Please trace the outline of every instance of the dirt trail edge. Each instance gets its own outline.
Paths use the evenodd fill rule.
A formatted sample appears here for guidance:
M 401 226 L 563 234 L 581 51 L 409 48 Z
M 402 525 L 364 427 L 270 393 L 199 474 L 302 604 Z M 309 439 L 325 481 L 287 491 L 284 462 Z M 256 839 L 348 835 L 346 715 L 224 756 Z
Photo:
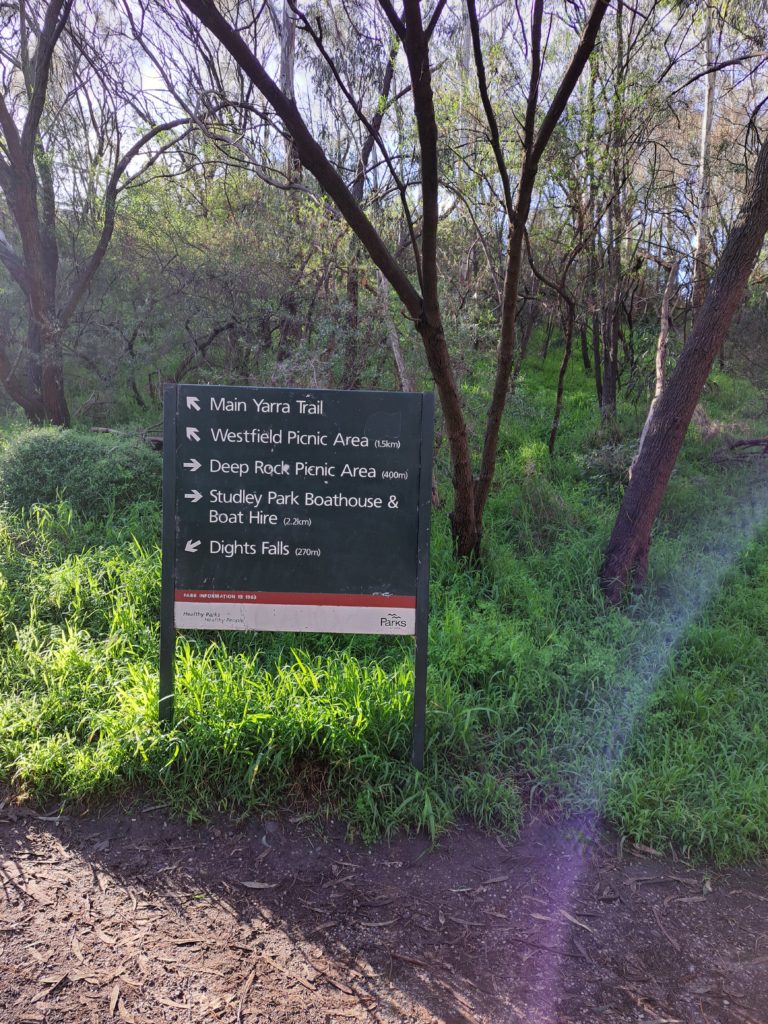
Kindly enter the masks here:
M 343 831 L 332 826 L 321 836 L 288 820 L 188 827 L 157 810 L 111 811 L 87 819 L 43 814 L 0 805 L 0 1020 L 5 1024 L 226 1022 L 230 1024 L 347 1024 L 351 1021 L 409 1024 L 636 1022 L 707 1024 L 768 1024 L 768 871 L 763 866 L 725 872 L 695 870 L 640 848 L 620 850 L 612 834 L 583 822 L 528 822 L 520 840 L 510 845 L 470 828 L 456 830 L 433 849 L 425 839 L 403 839 L 369 848 L 343 840 Z

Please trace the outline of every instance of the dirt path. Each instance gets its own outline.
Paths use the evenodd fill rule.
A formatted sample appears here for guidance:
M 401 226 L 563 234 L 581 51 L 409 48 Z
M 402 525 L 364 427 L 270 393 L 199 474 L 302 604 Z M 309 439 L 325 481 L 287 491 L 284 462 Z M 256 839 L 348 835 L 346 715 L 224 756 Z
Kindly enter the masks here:
M 643 1022 L 768 1024 L 768 870 L 761 868 L 723 873 L 693 870 L 640 850 L 619 852 L 612 836 L 602 831 L 586 839 L 576 826 L 530 822 L 520 841 L 510 846 L 470 829 L 456 831 L 433 851 L 425 840 L 401 840 L 369 849 L 345 842 L 333 827 L 323 837 L 287 821 L 189 828 L 156 810 L 112 811 L 96 818 L 52 818 L 0 805 L 0 1020 L 4 1024 L 226 1022 L 230 1024 L 307 1024 L 473 1022 L 544 1024 Z

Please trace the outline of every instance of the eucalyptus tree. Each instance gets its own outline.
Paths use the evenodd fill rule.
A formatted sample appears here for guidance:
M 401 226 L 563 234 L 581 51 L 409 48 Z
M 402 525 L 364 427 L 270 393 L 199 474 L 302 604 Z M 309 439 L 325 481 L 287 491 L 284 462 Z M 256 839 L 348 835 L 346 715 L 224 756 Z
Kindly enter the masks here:
M 333 160 L 322 131 L 313 130 L 314 113 L 311 102 L 302 107 L 279 86 L 274 63 L 259 45 L 264 6 L 240 0 L 223 11 L 211 0 L 181 0 L 182 4 L 220 44 L 267 102 L 264 117 L 277 117 L 283 131 L 289 135 L 304 169 L 310 173 L 398 296 L 420 336 L 440 400 L 451 459 L 454 494 L 452 525 L 456 553 L 465 557 L 479 552 L 483 515 L 495 469 L 501 421 L 513 368 L 515 325 L 524 236 L 536 180 L 544 152 L 596 42 L 609 0 L 596 0 L 587 12 L 568 8 L 565 28 L 578 38 L 569 61 L 553 61 L 549 44 L 553 25 L 561 19 L 561 6 L 547 8 L 544 0 L 533 0 L 527 17 L 517 5 L 507 5 L 502 34 L 504 57 L 517 40 L 518 76 L 522 93 L 522 117 L 518 125 L 500 123 L 487 66 L 489 54 L 498 50 L 499 38 L 483 34 L 482 14 L 474 0 L 467 3 L 475 82 L 485 120 L 485 130 L 499 177 L 506 221 L 505 268 L 496 363 L 482 446 L 476 466 L 444 323 L 438 255 L 442 196 L 440 170 L 443 135 L 436 111 L 436 92 L 440 86 L 440 70 L 434 59 L 434 42 L 447 6 L 445 0 L 430 4 L 405 0 L 400 10 L 389 0 L 376 0 L 342 5 L 342 14 L 356 24 L 361 34 L 375 35 L 384 53 L 396 42 L 406 91 L 400 101 L 412 122 L 413 160 L 405 167 L 389 149 L 386 122 L 378 127 L 326 41 L 319 9 L 287 0 L 305 33 L 303 42 L 326 62 L 348 117 L 357 123 L 362 137 L 374 137 L 377 163 L 401 206 L 407 246 L 388 243 L 351 187 L 357 168 Z M 166 4 L 149 4 L 160 20 L 169 17 Z
M 3 5 L 0 11 L 0 185 L 0 264 L 20 295 L 21 313 L 0 326 L 0 379 L 7 394 L 33 422 L 70 423 L 64 376 L 64 335 L 101 265 L 113 233 L 118 197 L 188 130 L 187 118 L 159 121 L 136 93 L 139 74 L 107 10 L 93 0 L 27 0 Z
M 767 140 L 760 148 L 743 204 L 721 254 L 717 269 L 707 289 L 700 311 L 667 384 L 659 395 L 644 429 L 643 441 L 606 550 L 601 572 L 602 585 L 609 600 L 619 602 L 630 586 L 641 586 L 646 577 L 652 529 L 695 408 L 732 319 L 743 299 L 748 281 L 768 231 L 768 144 Z

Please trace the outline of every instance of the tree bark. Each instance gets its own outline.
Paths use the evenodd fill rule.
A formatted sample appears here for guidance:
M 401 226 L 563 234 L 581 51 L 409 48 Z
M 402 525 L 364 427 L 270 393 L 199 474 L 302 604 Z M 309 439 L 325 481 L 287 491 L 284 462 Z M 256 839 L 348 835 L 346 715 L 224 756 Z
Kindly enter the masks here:
M 675 261 L 670 269 L 662 300 L 660 319 L 660 331 L 657 343 L 655 366 L 655 384 L 654 395 L 639 439 L 638 450 L 631 465 L 629 475 L 631 480 L 637 462 L 642 452 L 644 443 L 657 406 L 665 385 L 668 342 L 670 319 L 670 302 L 677 276 L 679 261 Z
M 564 337 L 564 351 L 558 377 L 555 407 L 551 429 L 548 441 L 548 448 L 550 456 L 554 456 L 554 450 L 561 417 L 564 389 L 564 382 L 571 355 L 575 320 L 575 305 L 571 300 L 562 299 L 565 306 L 565 315 L 563 319 Z
M 599 408 L 602 408 L 603 398 L 603 386 L 601 366 L 601 343 L 600 320 L 599 313 L 595 308 L 592 313 L 592 329 L 591 333 L 592 341 L 594 373 L 595 378 L 596 394 Z
M 744 294 L 748 280 L 768 229 L 768 143 L 763 143 L 747 195 L 722 253 L 718 268 L 707 290 L 701 310 L 685 343 L 679 360 L 658 402 L 621 505 L 606 552 L 600 576 L 602 586 L 609 601 L 617 604 L 631 585 L 640 586 L 646 578 L 652 529 L 695 408 L 716 356 Z
M 382 273 L 378 270 L 377 275 L 378 286 L 377 295 L 380 315 L 385 328 L 386 340 L 393 357 L 398 385 L 401 391 L 412 392 L 414 388 L 402 351 L 397 328 L 392 318 L 389 308 L 389 295 L 390 287 L 388 282 Z
M 523 237 L 539 162 L 594 46 L 609 0 L 594 0 L 576 49 L 536 129 L 542 56 L 541 39 L 543 0 L 533 0 L 531 20 L 531 78 L 525 122 L 523 166 L 514 204 L 496 120 L 487 91 L 474 0 L 467 0 L 479 85 L 495 154 L 504 185 L 505 205 L 510 224 L 501 331 L 492 397 L 488 410 L 480 471 L 476 481 L 473 476 L 467 426 L 445 336 L 440 307 L 437 238 L 439 218 L 439 170 L 438 129 L 433 96 L 429 41 L 444 5 L 439 1 L 425 26 L 420 0 L 404 0 L 400 17 L 389 0 L 378 0 L 403 47 L 409 70 L 419 154 L 421 203 L 421 252 L 413 233 L 413 248 L 420 288 L 415 287 L 394 251 L 389 249 L 338 172 L 309 129 L 295 102 L 285 95 L 241 35 L 220 12 L 213 0 L 181 0 L 184 6 L 223 44 L 275 111 L 292 138 L 303 167 L 314 176 L 404 304 L 421 338 L 442 408 L 451 457 L 455 506 L 451 519 L 455 552 L 459 557 L 474 556 L 479 552 L 482 517 L 495 470 L 499 432 L 513 365 L 516 308 Z
M 712 71 L 705 76 L 705 93 L 701 127 L 700 154 L 698 173 L 697 217 L 693 259 L 692 307 L 694 321 L 703 302 L 707 283 L 707 260 L 708 252 L 707 225 L 709 214 L 711 190 L 711 178 L 710 155 L 714 108 L 716 72 Z M 706 11 L 705 31 L 705 59 L 707 67 L 711 67 L 714 62 L 714 34 L 712 10 L 708 3 Z
M 587 327 L 585 322 L 582 322 L 580 329 L 580 333 L 581 353 L 584 372 L 588 372 L 592 369 L 589 352 Z
M 346 315 L 348 332 L 345 340 L 341 387 L 354 390 L 359 384 L 360 377 L 359 300 L 359 279 L 362 248 L 358 239 L 353 235 L 349 243 L 349 261 L 346 278 L 346 290 L 347 306 Z M 355 178 L 352 184 L 352 193 L 358 204 L 363 205 L 366 175 L 370 158 L 375 144 L 375 138 L 381 127 L 394 76 L 394 66 L 399 46 L 396 40 L 386 55 L 379 89 L 377 107 L 371 119 L 371 128 L 362 146 L 358 160 Z

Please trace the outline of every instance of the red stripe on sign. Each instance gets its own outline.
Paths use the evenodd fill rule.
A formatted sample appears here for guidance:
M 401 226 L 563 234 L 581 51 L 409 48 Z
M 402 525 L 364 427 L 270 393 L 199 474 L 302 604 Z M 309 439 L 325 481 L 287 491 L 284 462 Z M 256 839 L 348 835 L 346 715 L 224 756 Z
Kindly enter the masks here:
M 175 591 L 175 602 L 204 603 L 249 603 L 271 605 L 295 605 L 384 608 L 416 608 L 416 596 L 387 595 L 325 594 L 310 593 L 211 591 L 187 590 L 180 589 Z

